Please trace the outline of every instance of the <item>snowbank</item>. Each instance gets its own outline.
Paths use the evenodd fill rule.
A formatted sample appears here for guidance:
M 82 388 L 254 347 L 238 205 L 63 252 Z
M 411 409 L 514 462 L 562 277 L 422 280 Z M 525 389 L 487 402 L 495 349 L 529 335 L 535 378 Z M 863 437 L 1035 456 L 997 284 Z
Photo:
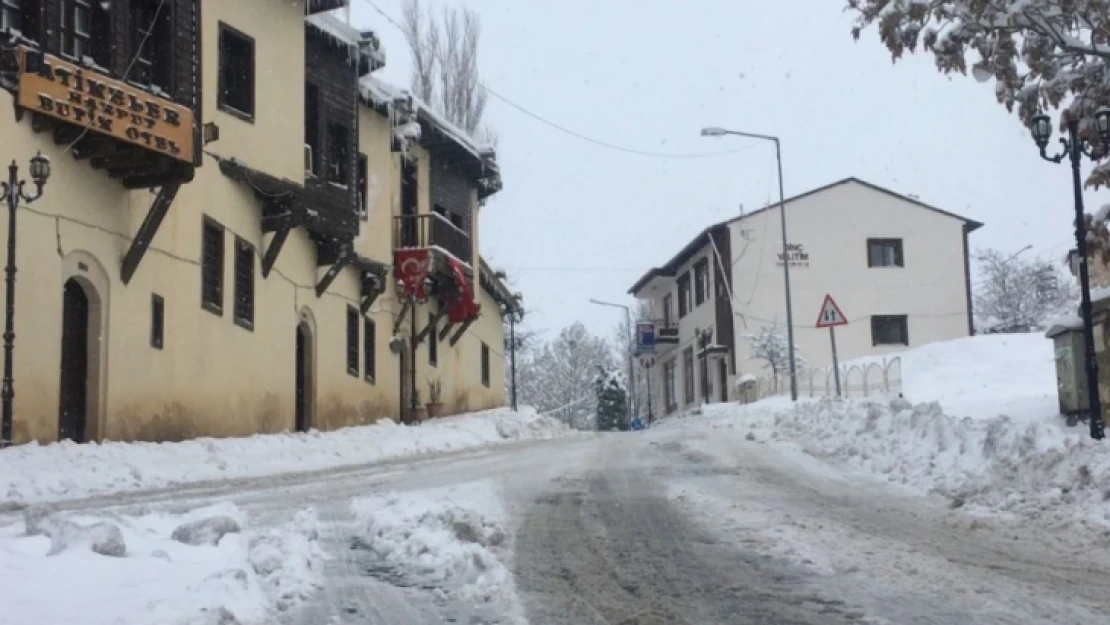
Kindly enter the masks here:
M 505 561 L 511 556 L 509 531 L 505 526 L 505 515 L 495 484 L 483 481 L 443 489 L 398 493 L 357 499 L 352 502 L 352 509 L 365 529 L 356 539 L 355 546 L 373 553 L 378 564 L 372 574 L 394 585 L 422 587 L 444 598 L 480 605 L 496 606 L 496 613 L 509 617 L 515 622 L 525 622 L 512 575 Z
M 81 623 L 85 625 L 248 625 L 274 622 L 273 614 L 295 607 L 318 587 L 321 554 L 315 543 L 315 513 L 310 509 L 303 510 L 279 528 L 257 533 L 246 526 L 243 513 L 228 503 L 179 515 L 153 514 L 142 516 L 99 516 L 28 513 L 32 523 L 19 522 L 0 528 L 0 585 L 6 590 L 0 624 L 39 623 L 46 625 Z M 218 517 L 235 519 L 241 530 L 228 533 L 213 545 L 189 545 L 171 538 L 175 529 L 188 522 Z M 73 528 L 110 527 L 122 538 L 123 553 L 113 556 L 95 553 Z
M 273 475 L 295 471 L 311 471 L 435 452 L 466 449 L 503 441 L 549 438 L 570 433 L 563 423 L 522 408 L 520 412 L 500 409 L 431 421 L 415 428 L 387 422 L 324 433 L 258 435 L 249 438 L 203 439 L 178 443 L 113 443 L 78 445 L 66 442 L 42 446 L 33 444 L 0 450 L 0 505 L 71 499 L 93 495 L 164 487 L 193 482 Z

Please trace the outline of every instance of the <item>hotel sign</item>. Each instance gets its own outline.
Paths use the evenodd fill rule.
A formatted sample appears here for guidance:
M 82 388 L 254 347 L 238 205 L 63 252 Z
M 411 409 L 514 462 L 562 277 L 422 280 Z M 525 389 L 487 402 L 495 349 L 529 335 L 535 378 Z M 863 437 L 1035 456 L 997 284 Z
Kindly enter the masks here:
M 17 103 L 22 108 L 84 127 L 90 131 L 109 136 L 182 161 L 192 162 L 194 157 L 194 116 L 190 109 L 120 81 L 112 79 L 49 54 L 42 54 L 41 67 L 27 68 L 28 54 L 38 54 L 28 48 L 22 48 Z

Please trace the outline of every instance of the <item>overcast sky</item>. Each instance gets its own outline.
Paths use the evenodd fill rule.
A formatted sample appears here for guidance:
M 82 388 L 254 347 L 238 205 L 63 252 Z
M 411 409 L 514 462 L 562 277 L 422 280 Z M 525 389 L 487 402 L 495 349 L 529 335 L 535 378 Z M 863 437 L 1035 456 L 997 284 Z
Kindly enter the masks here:
M 679 154 L 743 151 L 710 158 L 652 158 L 602 147 L 560 131 L 492 96 L 485 116 L 499 134 L 499 157 L 505 188 L 482 209 L 480 246 L 494 267 L 506 268 L 524 295 L 531 327 L 555 330 L 578 319 L 605 335 L 623 312 L 588 304 L 589 297 L 631 304 L 626 291 L 643 272 L 666 261 L 705 226 L 778 198 L 773 145 L 737 138 L 700 138 L 699 129 L 710 124 L 782 137 L 787 197 L 852 175 L 987 224 L 971 236 L 972 248 L 998 247 L 1015 251 L 1031 243 L 1029 255 L 1059 258 L 1071 247 L 1071 181 L 1066 166 L 1042 162 L 1025 128 L 995 100 L 993 86 L 967 77 L 946 78 L 936 71 L 931 56 L 910 57 L 894 65 L 873 30 L 854 42 L 842 0 L 700 0 L 696 3 L 661 0 L 467 0 L 482 19 L 481 71 L 488 88 L 539 117 L 596 140 L 635 150 Z M 352 0 L 354 25 L 377 32 L 387 48 L 387 66 L 376 74 L 391 82 L 408 85 L 410 53 L 398 29 L 379 15 L 368 0 Z M 373 4 L 395 19 L 400 19 L 402 0 L 373 0 Z M 1106 193 L 1088 193 L 1089 207 L 1109 201 Z

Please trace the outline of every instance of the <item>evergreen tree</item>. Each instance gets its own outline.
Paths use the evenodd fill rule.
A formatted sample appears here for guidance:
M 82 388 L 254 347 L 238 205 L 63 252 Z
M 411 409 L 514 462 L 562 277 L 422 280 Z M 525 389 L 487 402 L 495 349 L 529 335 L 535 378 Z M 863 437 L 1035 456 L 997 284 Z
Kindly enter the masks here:
M 598 367 L 598 374 L 595 380 L 595 388 L 597 395 L 597 422 L 599 431 L 628 430 L 627 393 L 622 375 L 617 369 L 613 368 Z

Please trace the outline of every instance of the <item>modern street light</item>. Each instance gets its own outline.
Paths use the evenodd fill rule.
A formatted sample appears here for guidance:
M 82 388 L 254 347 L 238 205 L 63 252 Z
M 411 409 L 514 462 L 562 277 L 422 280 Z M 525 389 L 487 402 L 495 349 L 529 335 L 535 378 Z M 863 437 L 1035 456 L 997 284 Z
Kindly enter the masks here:
M 1080 124 L 1078 119 L 1069 118 L 1066 124 L 1068 136 L 1059 138 L 1064 150 L 1051 157 L 1047 152 L 1047 147 L 1052 134 L 1052 121 L 1046 114 L 1033 117 L 1031 131 L 1043 159 L 1058 164 L 1066 157 L 1071 161 L 1075 217 L 1075 226 L 1081 293 L 1081 312 L 1085 345 L 1085 361 L 1088 391 L 1090 437 L 1100 441 L 1105 435 L 1098 388 L 1098 368 L 1094 346 L 1092 307 L 1087 259 L 1087 229 L 1082 194 L 1083 190 L 1080 167 L 1084 154 L 1095 161 L 1110 152 L 1110 109 L 1104 108 L 1095 113 L 1096 129 L 1102 145 L 1095 147 L 1086 139 L 1079 136 Z
M 787 332 L 788 336 L 791 391 L 791 397 L 793 401 L 797 401 L 798 397 L 792 305 L 790 281 L 788 242 L 787 233 L 780 139 L 775 136 L 757 134 L 731 130 L 718 127 L 707 127 L 702 129 L 701 135 L 707 137 L 720 137 L 731 135 L 774 142 L 775 146 L 780 197 L 779 207 L 780 211 L 784 278 Z
M 517 394 L 516 353 L 517 343 L 515 333 L 515 324 L 523 320 L 524 314 L 524 310 L 520 306 L 521 295 L 517 293 L 512 296 L 516 302 L 516 306 L 506 306 L 503 314 L 507 314 L 509 318 L 510 336 L 509 344 L 510 352 L 510 366 L 511 384 L 510 388 L 511 398 L 511 407 L 513 411 L 518 411 Z
M 633 328 L 631 318 L 631 311 L 630 307 L 625 305 L 597 300 L 591 298 L 588 302 L 598 305 L 624 309 L 629 332 L 627 350 L 629 385 L 628 402 L 629 420 L 634 416 L 633 411 L 635 406 L 633 400 L 635 393 L 634 368 Z
M 28 204 L 40 199 L 50 175 L 50 160 L 39 152 L 36 156 L 31 158 L 29 167 L 32 181 L 37 189 L 32 196 L 24 191 L 26 181 L 19 179 L 19 167 L 14 159 L 8 169 L 9 175 L 7 183 L 0 181 L 0 198 L 6 201 L 9 212 L 5 288 L 6 295 L 4 345 L 4 360 L 3 385 L 0 394 L 2 398 L 2 416 L 0 422 L 0 448 L 11 445 L 13 434 L 13 410 L 14 388 L 13 370 L 16 261 L 16 213 L 20 200 Z

